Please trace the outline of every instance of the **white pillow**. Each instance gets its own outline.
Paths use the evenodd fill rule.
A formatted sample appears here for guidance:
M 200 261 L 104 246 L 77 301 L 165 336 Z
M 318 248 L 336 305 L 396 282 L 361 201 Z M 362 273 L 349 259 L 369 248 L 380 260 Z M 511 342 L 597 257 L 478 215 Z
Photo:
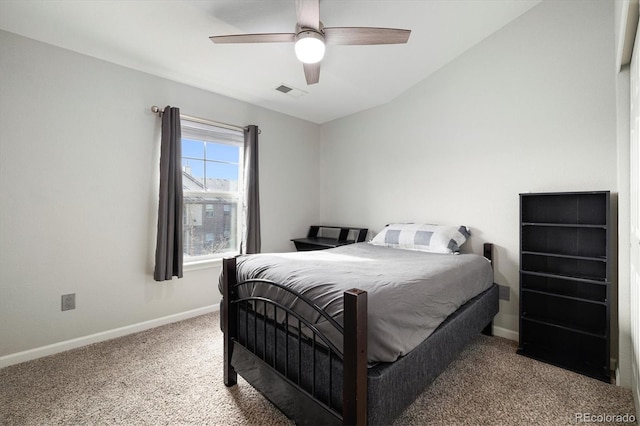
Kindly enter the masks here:
M 372 239 L 370 243 L 375 245 L 437 253 L 459 253 L 460 248 L 470 235 L 469 229 L 465 226 L 449 226 L 426 224 L 389 224 Z

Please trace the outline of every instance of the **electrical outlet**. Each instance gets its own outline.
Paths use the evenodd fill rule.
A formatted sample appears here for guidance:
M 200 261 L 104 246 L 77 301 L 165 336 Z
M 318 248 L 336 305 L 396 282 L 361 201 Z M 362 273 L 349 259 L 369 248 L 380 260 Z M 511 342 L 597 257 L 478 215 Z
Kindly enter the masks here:
M 61 309 L 62 311 L 71 310 L 75 309 L 75 293 L 71 294 L 61 295 Z
M 510 299 L 510 287 L 501 285 L 498 285 L 499 293 L 499 299 L 502 300 L 509 301 Z

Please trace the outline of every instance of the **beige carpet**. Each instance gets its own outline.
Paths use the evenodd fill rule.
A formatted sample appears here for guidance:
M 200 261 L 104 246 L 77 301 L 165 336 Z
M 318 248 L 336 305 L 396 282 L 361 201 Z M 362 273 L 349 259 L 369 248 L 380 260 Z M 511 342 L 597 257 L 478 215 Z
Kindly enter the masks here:
M 284 416 L 242 379 L 231 389 L 222 384 L 222 344 L 217 314 L 210 314 L 166 326 L 9 367 L 0 370 L 0 425 L 272 425 L 291 424 Z M 635 415 L 630 391 L 522 357 L 515 354 L 516 344 L 503 338 L 480 336 L 397 420 L 396 425 L 555 425 L 578 424 L 576 413 L 609 416 Z M 597 424 L 625 424 L 613 421 Z

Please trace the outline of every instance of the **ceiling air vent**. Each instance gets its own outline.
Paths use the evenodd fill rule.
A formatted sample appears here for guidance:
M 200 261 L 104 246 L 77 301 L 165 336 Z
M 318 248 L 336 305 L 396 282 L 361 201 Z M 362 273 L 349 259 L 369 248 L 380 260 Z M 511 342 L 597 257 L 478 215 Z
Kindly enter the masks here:
M 295 98 L 298 98 L 303 96 L 307 94 L 308 92 L 282 84 L 280 86 L 275 89 L 275 90 L 283 93 Z
M 276 88 L 276 90 L 286 94 L 287 93 L 291 91 L 293 89 L 284 85 L 280 85 L 280 86 Z

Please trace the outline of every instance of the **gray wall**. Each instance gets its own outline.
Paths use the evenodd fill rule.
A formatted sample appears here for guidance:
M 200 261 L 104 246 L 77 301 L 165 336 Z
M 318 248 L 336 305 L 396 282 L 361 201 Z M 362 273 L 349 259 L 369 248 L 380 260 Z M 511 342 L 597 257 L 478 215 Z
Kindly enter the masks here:
M 511 301 L 502 303 L 495 323 L 502 335 L 514 338 L 518 329 L 519 193 L 531 191 L 616 190 L 616 120 L 614 56 L 613 1 L 551 1 L 544 2 L 473 48 L 389 104 L 323 125 L 321 147 L 321 221 L 362 225 L 378 232 L 386 223 L 397 221 L 417 221 L 470 226 L 472 231 L 471 249 L 480 253 L 483 241 L 496 244 L 495 278 L 497 283 L 511 287 Z
M 318 125 L 31 40 L 0 31 L 0 327 L 0 367 L 4 356 L 198 309 L 210 310 L 220 299 L 217 288 L 219 266 L 186 271 L 184 279 L 157 284 L 152 278 L 156 224 L 160 119 L 149 111 L 151 106 L 178 105 L 185 114 L 238 125 L 257 124 L 261 128 L 260 143 L 263 249 L 267 251 L 285 251 L 293 248 L 288 239 L 305 234 L 309 223 L 319 220 L 318 179 Z M 76 310 L 60 312 L 60 295 L 76 292 Z M 5 364 L 13 359 L 4 357 Z

